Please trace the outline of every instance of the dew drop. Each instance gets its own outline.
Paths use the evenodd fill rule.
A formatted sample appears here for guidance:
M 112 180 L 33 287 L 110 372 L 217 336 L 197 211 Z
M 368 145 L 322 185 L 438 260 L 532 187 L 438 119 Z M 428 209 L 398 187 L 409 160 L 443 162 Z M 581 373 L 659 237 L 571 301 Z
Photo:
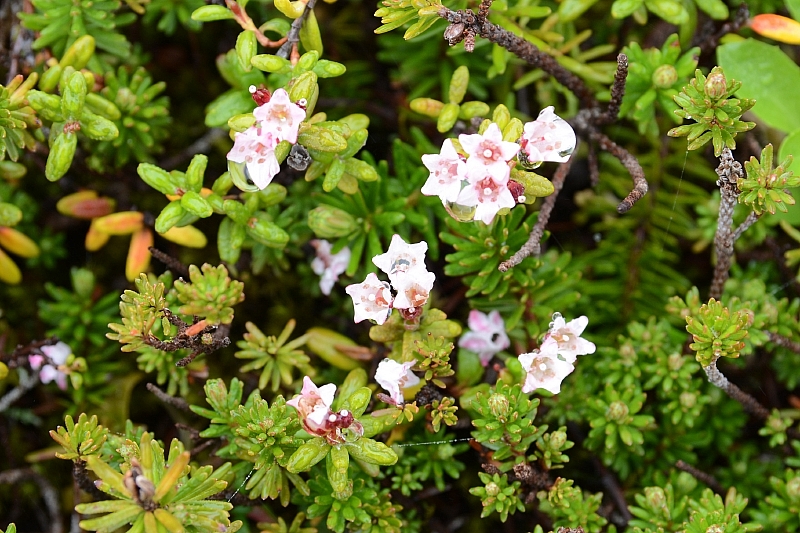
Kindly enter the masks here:
M 472 221 L 477 210 L 477 206 L 467 206 L 453 202 L 445 202 L 444 206 L 449 215 L 456 220 L 460 222 L 465 222 Z

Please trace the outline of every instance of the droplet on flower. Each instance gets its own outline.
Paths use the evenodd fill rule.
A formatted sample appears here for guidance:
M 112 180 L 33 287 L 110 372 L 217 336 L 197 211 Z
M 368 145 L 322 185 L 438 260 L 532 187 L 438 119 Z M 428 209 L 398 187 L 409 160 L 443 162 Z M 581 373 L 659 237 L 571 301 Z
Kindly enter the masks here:
M 572 146 L 567 149 L 558 152 L 559 157 L 565 157 L 569 156 L 573 153 L 575 146 Z
M 554 312 L 552 316 L 552 320 L 555 321 L 564 317 L 562 315 L 560 312 Z
M 456 220 L 460 222 L 466 222 L 474 220 L 474 216 L 477 210 L 477 205 L 473 206 L 466 206 L 453 202 L 444 202 L 444 206 L 449 215 Z

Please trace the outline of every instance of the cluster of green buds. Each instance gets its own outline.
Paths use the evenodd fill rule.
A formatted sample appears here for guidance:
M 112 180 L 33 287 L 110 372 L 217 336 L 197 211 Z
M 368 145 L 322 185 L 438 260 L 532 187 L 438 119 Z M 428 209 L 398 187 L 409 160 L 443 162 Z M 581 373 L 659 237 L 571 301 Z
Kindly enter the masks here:
M 713 68 L 707 77 L 698 69 L 694 77 L 673 100 L 681 107 L 673 112 L 681 118 L 695 120 L 695 124 L 679 126 L 668 131 L 670 137 L 687 137 L 689 150 L 697 150 L 712 140 L 715 156 L 719 157 L 724 147 L 735 149 L 735 134 L 747 131 L 755 127 L 755 123 L 740 120 L 741 116 L 755 105 L 755 100 L 731 98 L 741 88 L 741 82 L 726 79 L 722 68 L 717 66 Z
M 748 336 L 748 329 L 752 322 L 752 315 L 744 309 L 733 312 L 712 297 L 707 304 L 702 305 L 696 314 L 691 316 L 686 316 L 687 330 L 692 336 L 694 341 L 689 347 L 696 352 L 696 359 L 703 367 L 707 367 L 721 357 L 737 358 L 745 345 L 744 339 Z
M 244 300 L 243 283 L 230 278 L 227 268 L 223 265 L 215 267 L 204 263 L 200 269 L 195 265 L 189 265 L 189 282 L 179 279 L 175 281 L 174 286 L 178 299 L 183 305 L 179 308 L 179 312 L 185 315 L 201 317 L 207 325 L 215 326 L 221 324 L 231 324 L 234 315 L 232 307 Z
M 17 161 L 20 155 L 20 151 L 24 149 L 30 150 L 34 148 L 35 140 L 31 130 L 37 130 L 41 126 L 41 122 L 36 115 L 33 108 L 28 105 L 26 98 L 28 91 L 37 83 L 38 75 L 33 73 L 26 79 L 21 75 L 16 75 L 6 87 L 0 86 L 0 162 L 7 157 L 12 161 Z
M 455 70 L 451 78 L 448 93 L 448 103 L 429 98 L 416 98 L 410 102 L 410 108 L 418 113 L 437 119 L 437 131 L 444 133 L 452 129 L 458 119 L 469 121 L 473 118 L 486 116 L 490 110 L 489 106 L 483 102 L 477 101 L 462 103 L 469 83 L 469 71 L 467 67 L 462 65 Z
M 105 106 L 103 110 L 106 116 L 114 122 L 119 132 L 119 136 L 100 142 L 87 162 L 95 170 L 103 171 L 107 162 L 113 162 L 114 166 L 121 167 L 133 157 L 139 162 L 152 161 L 151 154 L 162 151 L 161 142 L 169 136 L 167 128 L 171 121 L 169 114 L 169 102 L 167 96 L 158 96 L 166 89 L 166 84 L 162 82 L 154 83 L 151 77 L 143 67 L 139 67 L 132 74 L 122 65 L 116 72 L 112 71 L 107 72 L 104 77 L 105 86 L 101 92 L 104 98 Z
M 629 69 L 625 87 L 625 93 L 620 110 L 620 116 L 629 116 L 636 121 L 640 133 L 647 133 L 653 136 L 658 134 L 658 124 L 655 118 L 655 103 L 659 105 L 675 123 L 679 124 L 681 120 L 674 112 L 678 107 L 674 100 L 685 81 L 695 71 L 700 49 L 695 47 L 682 54 L 678 34 L 672 34 L 665 42 L 661 49 L 654 48 L 643 50 L 638 43 L 632 42 L 624 51 L 629 60 Z
M 773 168 L 773 146 L 770 142 L 762 151 L 760 161 L 753 157 L 745 163 L 746 177 L 738 179 L 737 186 L 740 192 L 738 202 L 750 206 L 756 215 L 760 215 L 766 212 L 773 214 L 778 210 L 787 213 L 787 205 L 794 205 L 795 199 L 784 189 L 800 187 L 800 177 L 793 175 L 793 172 L 786 169 L 792 164 L 792 156 L 789 156 L 775 168 Z
M 63 67 L 58 83 L 60 96 L 37 90 L 28 91 L 28 100 L 32 108 L 36 110 L 40 117 L 52 122 L 49 141 L 50 149 L 45 170 L 46 177 L 51 181 L 58 181 L 70 168 L 77 146 L 78 132 L 82 132 L 88 138 L 97 141 L 109 141 L 119 136 L 119 131 L 114 123 L 100 113 L 108 113 L 108 101 L 96 95 L 89 98 L 90 91 L 95 83 L 94 75 L 87 71 L 80 72 L 71 66 Z

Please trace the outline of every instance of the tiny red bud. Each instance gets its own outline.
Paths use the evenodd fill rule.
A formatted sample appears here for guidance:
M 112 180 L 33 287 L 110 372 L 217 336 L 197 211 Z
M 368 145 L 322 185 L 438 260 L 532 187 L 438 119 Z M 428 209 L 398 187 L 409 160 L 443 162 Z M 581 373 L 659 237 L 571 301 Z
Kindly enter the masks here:
M 257 88 L 254 86 L 250 86 L 249 90 L 250 90 L 253 99 L 259 107 L 269 102 L 271 98 L 271 92 L 266 88 Z

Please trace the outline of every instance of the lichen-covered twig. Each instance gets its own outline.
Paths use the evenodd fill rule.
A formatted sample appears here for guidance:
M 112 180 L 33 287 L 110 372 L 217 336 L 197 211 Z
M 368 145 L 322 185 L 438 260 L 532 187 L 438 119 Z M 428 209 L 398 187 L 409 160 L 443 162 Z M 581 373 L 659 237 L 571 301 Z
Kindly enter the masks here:
M 454 11 L 443 6 L 439 11 L 438 15 L 451 23 L 445 31 L 445 37 L 448 41 L 452 45 L 476 35 L 499 45 L 531 65 L 542 69 L 575 94 L 584 108 L 593 108 L 597 106 L 597 102 L 587 85 L 577 76 L 562 66 L 551 56 L 543 52 L 533 44 L 490 22 L 485 17 L 468 10 Z M 465 49 L 469 43 L 465 42 Z
M 678 469 L 688 473 L 698 480 L 704 483 L 716 493 L 719 494 L 723 494 L 726 492 L 720 483 L 716 479 L 714 476 L 700 470 L 693 466 L 688 464 L 681 460 L 678 460 L 675 465 Z
M 509 269 L 517 265 L 530 255 L 539 256 L 541 249 L 540 242 L 549 219 L 556 202 L 559 193 L 562 188 L 567 175 L 570 169 L 573 160 L 572 158 L 558 167 L 554 174 L 552 181 L 554 189 L 553 193 L 546 197 L 539 212 L 537 221 L 532 229 L 528 239 L 524 245 L 512 256 L 507 260 L 501 263 L 498 268 L 501 272 L 505 272 Z
M 748 229 L 756 222 L 760 219 L 761 215 L 751 212 L 748 216 L 736 229 L 733 234 L 733 238 L 734 242 Z
M 716 365 L 716 361 L 712 361 L 714 362 L 703 368 L 707 375 L 709 382 L 721 389 L 730 397 L 740 403 L 747 412 L 752 414 L 760 419 L 765 420 L 769 417 L 769 410 L 762 405 L 753 397 L 743 391 L 735 385 L 729 382 L 727 378 L 719 371 Z
M 710 53 L 717 49 L 720 39 L 727 34 L 736 32 L 747 24 L 750 18 L 749 8 L 746 3 L 742 2 L 739 6 L 734 16 L 729 21 L 724 23 L 717 31 L 710 35 L 709 32 L 699 31 L 693 41 L 691 46 L 699 46 L 701 50 L 701 54 L 705 55 Z
M 709 294 L 709 298 L 720 299 L 724 284 L 728 279 L 730 267 L 733 259 L 735 237 L 732 229 L 733 219 L 733 214 L 739 192 L 736 184 L 738 179 L 743 177 L 742 165 L 734 159 L 730 150 L 726 146 L 720 156 L 720 163 L 716 170 L 719 177 L 717 184 L 720 188 L 721 194 L 717 228 L 714 240 L 717 260 Z

